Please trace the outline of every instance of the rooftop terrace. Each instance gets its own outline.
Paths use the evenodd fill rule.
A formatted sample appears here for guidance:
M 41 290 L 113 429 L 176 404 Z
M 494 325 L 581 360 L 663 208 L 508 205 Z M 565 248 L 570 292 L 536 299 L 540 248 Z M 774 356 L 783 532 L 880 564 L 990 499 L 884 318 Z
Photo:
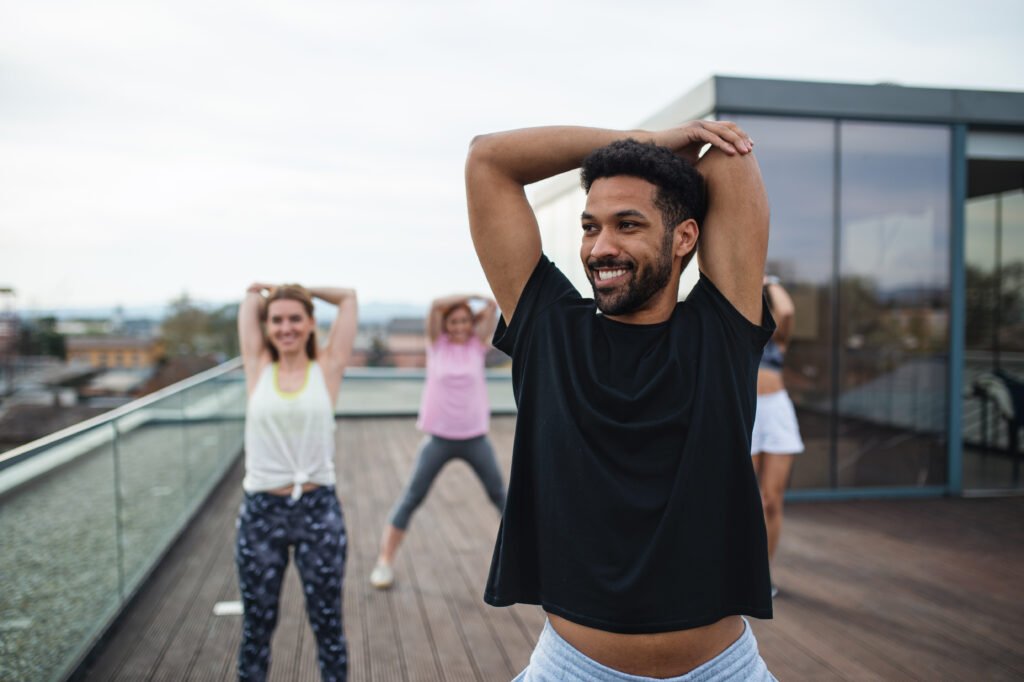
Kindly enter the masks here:
M 782 594 L 775 602 L 775 620 L 752 622 L 765 660 L 779 679 L 1024 679 L 1024 497 L 992 499 L 944 499 L 790 504 L 775 575 Z M 398 582 L 391 592 L 378 592 L 366 584 L 383 522 L 409 471 L 420 436 L 407 418 L 343 418 L 339 423 L 338 491 L 347 517 L 350 543 L 344 602 L 353 680 L 507 680 L 525 666 L 544 617 L 537 607 L 490 608 L 480 599 L 499 520 L 467 467 L 456 462 L 445 471 L 416 517 L 398 563 Z M 240 499 L 241 467 L 236 463 L 127 609 L 84 677 L 90 680 L 232 680 L 240 627 L 239 616 L 215 616 L 214 603 L 239 599 L 232 556 L 235 516 Z M 284 589 L 281 620 L 274 642 L 271 680 L 317 680 L 315 653 L 295 572 L 290 568 Z M 507 473 L 515 417 L 496 417 L 491 435 Z

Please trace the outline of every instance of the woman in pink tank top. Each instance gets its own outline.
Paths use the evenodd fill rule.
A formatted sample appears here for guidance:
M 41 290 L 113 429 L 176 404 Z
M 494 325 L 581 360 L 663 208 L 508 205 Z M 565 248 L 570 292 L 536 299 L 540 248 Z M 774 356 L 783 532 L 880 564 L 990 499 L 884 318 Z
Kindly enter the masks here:
M 499 513 L 504 509 L 505 488 L 487 432 L 489 427 L 489 407 L 484 366 L 496 320 L 496 306 L 493 300 L 480 296 L 455 295 L 435 300 L 432 304 L 427 323 L 428 346 L 426 379 L 417 426 L 426 434 L 418 453 L 413 473 L 405 490 L 396 503 L 382 537 L 379 557 L 370 577 L 371 584 L 380 589 L 390 588 L 394 581 L 393 563 L 413 513 L 422 502 L 435 478 L 446 463 L 456 458 L 463 459 L 473 468 Z M 470 303 L 476 301 L 483 304 L 475 314 Z

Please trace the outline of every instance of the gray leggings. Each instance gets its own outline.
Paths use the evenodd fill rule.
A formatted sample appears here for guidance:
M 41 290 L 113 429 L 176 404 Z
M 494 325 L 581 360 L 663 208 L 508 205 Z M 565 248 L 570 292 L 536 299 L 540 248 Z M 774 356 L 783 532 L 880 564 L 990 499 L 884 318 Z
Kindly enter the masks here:
M 421 444 L 413 474 L 403 494 L 392 510 L 390 524 L 403 531 L 407 528 L 412 514 L 422 502 L 439 472 L 452 458 L 461 458 L 471 466 L 483 485 L 492 503 L 502 512 L 505 504 L 505 489 L 492 446 L 486 435 L 463 440 L 455 440 L 434 436 L 427 436 Z

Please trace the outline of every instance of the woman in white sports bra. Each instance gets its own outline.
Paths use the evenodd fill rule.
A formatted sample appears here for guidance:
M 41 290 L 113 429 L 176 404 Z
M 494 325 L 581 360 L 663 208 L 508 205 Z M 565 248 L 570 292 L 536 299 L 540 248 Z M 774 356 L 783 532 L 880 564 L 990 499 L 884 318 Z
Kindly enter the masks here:
M 270 642 L 276 624 L 281 583 L 289 559 L 289 547 L 294 547 L 295 562 L 303 583 L 309 620 L 317 641 L 321 678 L 326 681 L 347 680 L 347 648 L 343 630 L 341 601 L 347 542 L 343 514 L 334 489 L 335 421 L 334 406 L 345 368 L 350 358 L 357 327 L 357 304 L 354 290 L 255 283 L 249 287 L 238 314 L 239 335 L 248 395 L 245 431 L 245 494 L 237 523 L 236 560 L 244 609 L 242 636 L 238 659 L 238 677 L 243 680 L 265 680 L 270 660 Z M 338 307 L 325 347 L 316 347 L 313 296 Z

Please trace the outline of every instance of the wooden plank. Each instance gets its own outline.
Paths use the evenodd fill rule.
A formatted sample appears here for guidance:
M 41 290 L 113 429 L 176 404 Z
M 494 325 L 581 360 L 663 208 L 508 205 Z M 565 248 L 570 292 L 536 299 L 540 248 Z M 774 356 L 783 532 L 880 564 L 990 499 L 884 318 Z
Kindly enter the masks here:
M 368 585 L 368 574 L 375 562 L 378 546 L 373 543 L 368 554 L 371 558 L 360 580 L 371 596 L 371 603 L 385 603 L 396 626 L 393 636 L 396 655 L 401 657 L 405 679 L 423 681 L 444 679 L 440 654 L 431 630 L 421 595 L 424 577 L 419 569 L 425 557 L 431 557 L 433 547 L 430 534 L 420 531 L 412 531 L 400 549 L 395 566 L 397 580 L 390 591 L 378 591 Z M 377 533 L 371 536 L 376 540 L 383 531 L 389 511 L 403 488 L 412 469 L 416 445 L 407 435 L 408 427 L 402 428 L 401 423 L 389 420 L 381 426 L 377 439 L 386 443 L 382 465 L 378 489 L 379 511 L 372 525 Z
M 241 616 L 217 616 L 209 620 L 207 630 L 190 663 L 186 679 L 201 682 L 214 682 L 222 680 L 237 679 L 236 661 L 241 639 Z M 234 572 L 224 571 L 215 601 L 234 601 L 240 598 L 237 578 Z
M 353 497 L 359 514 L 352 527 L 353 557 L 347 594 L 357 593 L 361 606 L 360 614 L 362 631 L 365 640 L 363 648 L 369 678 L 388 682 L 407 679 L 406 668 L 407 664 L 402 652 L 405 642 L 399 639 L 395 613 L 388 598 L 378 593 L 368 585 L 368 575 L 375 563 L 378 547 L 377 539 L 381 527 L 377 517 L 393 496 L 391 491 L 393 474 L 384 466 L 380 466 L 383 455 L 391 449 L 390 420 L 367 424 L 352 455 L 352 481 L 362 481 Z
M 460 620 L 449 604 L 453 598 L 462 603 L 461 595 L 452 593 L 448 581 L 454 568 L 449 545 L 441 528 L 448 515 L 438 495 L 439 487 L 443 485 L 449 473 L 450 465 L 441 474 L 427 498 L 414 515 L 400 553 L 407 571 L 410 563 L 415 563 L 415 577 L 419 591 L 422 610 L 432 641 L 437 653 L 443 680 L 479 680 L 479 673 L 466 644 L 465 633 Z M 413 461 L 421 435 L 398 424 L 392 424 L 387 433 L 388 450 L 393 453 L 406 453 L 407 464 L 394 467 L 396 485 L 392 484 L 389 496 L 392 502 L 402 490 L 412 469 Z
M 347 541 L 346 573 L 343 591 L 343 603 L 344 625 L 348 648 L 349 662 L 349 674 L 352 679 L 373 679 L 369 666 L 371 662 L 365 650 L 367 640 L 364 630 L 366 609 L 363 596 L 352 591 L 353 580 L 357 581 L 362 568 L 361 558 L 365 553 L 366 549 L 362 534 L 355 531 L 365 523 L 363 509 L 372 502 L 364 495 L 355 493 L 365 487 L 364 475 L 365 467 L 359 467 L 367 455 L 363 428 L 353 428 L 352 422 L 340 421 L 337 428 L 338 446 L 336 455 L 337 489 L 346 523 Z
M 955 581 L 942 576 L 946 563 L 966 560 L 949 551 L 948 542 L 928 546 L 911 536 L 894 544 L 884 525 L 863 526 L 863 507 L 853 520 L 842 510 L 848 507 L 822 509 L 815 517 L 813 531 L 804 530 L 804 537 L 794 534 L 794 524 L 788 524 L 781 564 L 789 569 L 779 571 L 779 581 L 785 591 L 780 603 L 803 600 L 806 607 L 797 622 L 811 621 L 823 640 L 817 645 L 823 648 L 845 636 L 848 650 L 862 649 L 861 656 L 876 658 L 875 668 L 891 667 L 883 676 L 956 676 L 968 678 L 984 671 L 998 676 L 1016 669 L 1012 646 L 994 646 L 991 638 L 971 632 L 978 620 L 969 602 L 956 599 Z M 963 657 L 963 651 L 975 651 L 976 657 Z M 974 582 L 970 590 L 992 583 Z
M 465 551 L 458 548 L 457 538 L 464 537 L 455 525 L 459 512 L 439 516 L 437 526 L 443 542 L 447 547 L 445 559 L 437 564 L 438 587 L 444 593 L 446 603 L 477 680 L 511 679 L 511 673 L 501 645 L 500 638 L 495 637 L 484 613 L 480 596 L 482 580 L 478 575 L 468 579 L 465 573 Z
M 782 680 L 807 680 L 834 679 L 842 676 L 822 656 L 806 647 L 803 642 L 791 638 L 788 632 L 780 628 L 774 628 L 762 621 L 750 620 L 750 624 L 758 643 L 759 649 L 769 669 L 776 678 Z M 786 656 L 774 655 L 781 651 L 786 651 Z
M 486 606 L 482 598 L 489 566 L 489 559 L 498 527 L 498 517 L 471 469 L 460 463 L 440 492 L 447 509 L 452 510 L 438 527 L 445 535 L 454 563 L 449 586 L 455 604 L 455 592 L 462 592 L 465 606 L 461 611 L 469 649 L 483 680 L 510 678 L 525 666 L 513 661 L 509 652 L 523 653 L 525 641 L 508 610 Z M 481 507 L 487 510 L 482 513 L 472 513 Z
M 187 677 L 193 658 L 208 630 L 212 619 L 218 617 L 213 615 L 213 607 L 217 600 L 217 594 L 225 581 L 235 579 L 232 543 L 217 542 L 213 551 L 206 552 L 207 563 L 200 579 L 194 586 L 191 594 L 179 592 L 180 597 L 189 607 L 182 612 L 173 637 L 167 644 L 161 656 L 151 663 L 154 667 L 151 678 L 155 682 L 177 682 Z M 223 514 L 224 522 L 217 525 L 217 534 L 222 536 L 232 533 L 234 526 L 231 516 Z

